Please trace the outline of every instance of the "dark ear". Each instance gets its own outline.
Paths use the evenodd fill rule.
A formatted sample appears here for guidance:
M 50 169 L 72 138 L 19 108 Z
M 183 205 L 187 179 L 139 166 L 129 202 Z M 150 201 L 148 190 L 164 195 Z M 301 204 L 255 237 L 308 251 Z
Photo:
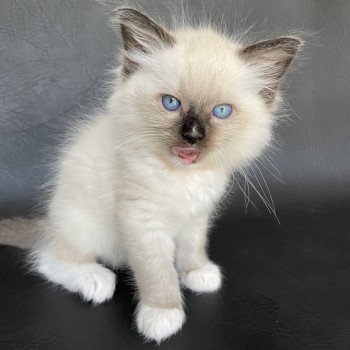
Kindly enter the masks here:
M 172 45 L 175 41 L 173 37 L 167 31 L 154 21 L 147 16 L 132 8 L 119 8 L 117 11 L 117 17 L 120 24 L 124 47 L 127 51 L 132 50 L 139 50 L 143 52 L 148 52 L 153 48 L 159 48 L 168 45 Z
M 170 46 L 174 44 L 175 40 L 170 33 L 169 33 L 162 27 L 147 16 L 132 8 L 119 8 L 117 11 L 117 19 L 120 24 L 122 37 L 126 53 L 123 58 L 122 67 L 122 74 L 127 77 L 134 73 L 140 66 L 128 56 L 128 52 L 137 51 L 148 53 L 155 49 L 166 46 Z
M 253 65 L 256 65 L 258 69 L 261 68 L 262 73 L 269 83 L 267 87 L 262 90 L 261 94 L 269 106 L 274 102 L 279 85 L 283 77 L 300 47 L 302 46 L 302 41 L 296 38 L 290 37 L 281 37 L 261 42 L 251 45 L 242 49 L 240 54 L 243 59 Z

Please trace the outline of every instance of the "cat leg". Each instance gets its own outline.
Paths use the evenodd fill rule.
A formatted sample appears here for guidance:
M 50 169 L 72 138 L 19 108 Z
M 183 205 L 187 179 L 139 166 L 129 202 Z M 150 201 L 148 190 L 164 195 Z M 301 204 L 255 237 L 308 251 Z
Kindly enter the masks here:
M 59 251 L 51 246 L 40 250 L 34 254 L 34 266 L 35 270 L 52 282 L 62 286 L 69 291 L 80 294 L 85 301 L 90 301 L 94 304 L 100 304 L 112 298 L 115 289 L 116 277 L 112 271 L 97 263 L 95 257 L 90 254 L 84 254 L 72 248 L 68 245 L 63 248 L 61 243 Z
M 209 260 L 206 252 L 208 221 L 208 215 L 203 215 L 197 218 L 196 218 L 191 221 L 191 226 L 187 225 L 179 235 L 177 240 L 176 255 L 176 265 L 183 285 L 194 292 L 201 293 L 208 293 L 217 291 L 221 287 L 222 279 L 222 275 L 219 267 Z
M 162 226 L 149 219 L 148 223 L 132 228 L 133 232 L 127 232 L 127 238 L 126 247 L 128 255 L 128 262 L 133 272 L 139 295 L 139 302 L 136 313 L 136 322 L 138 330 L 141 333 L 148 339 L 154 340 L 158 343 L 175 333 L 181 328 L 185 320 L 185 315 L 182 304 L 182 297 L 177 272 L 174 266 L 174 253 L 175 247 L 173 239 L 167 235 L 164 231 L 158 228 Z M 130 222 L 129 229 L 132 227 Z

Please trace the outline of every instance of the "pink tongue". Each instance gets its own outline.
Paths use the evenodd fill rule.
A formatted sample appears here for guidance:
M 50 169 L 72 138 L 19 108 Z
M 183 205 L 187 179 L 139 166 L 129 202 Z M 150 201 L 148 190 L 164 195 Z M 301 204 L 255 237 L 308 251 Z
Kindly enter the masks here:
M 198 151 L 196 148 L 192 147 L 172 147 L 172 152 L 177 156 L 178 156 L 183 164 L 188 165 L 196 162 L 198 157 L 199 152 Z

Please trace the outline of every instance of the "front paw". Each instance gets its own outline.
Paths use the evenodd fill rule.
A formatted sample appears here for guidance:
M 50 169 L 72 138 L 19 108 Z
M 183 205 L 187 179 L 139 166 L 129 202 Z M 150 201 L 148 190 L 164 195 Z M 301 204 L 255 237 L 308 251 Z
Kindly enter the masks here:
M 174 334 L 181 329 L 183 324 L 185 320 L 185 314 L 183 310 L 179 308 L 174 308 L 170 309 L 164 308 L 156 308 L 140 303 L 137 311 L 136 320 L 138 331 L 144 335 L 148 340 L 154 340 L 159 343 L 170 336 Z
M 189 289 L 195 292 L 200 293 L 211 293 L 217 291 L 221 287 L 222 281 L 222 275 L 219 267 L 211 262 L 209 262 L 202 267 L 196 270 L 193 270 L 185 274 L 181 279 L 182 284 Z

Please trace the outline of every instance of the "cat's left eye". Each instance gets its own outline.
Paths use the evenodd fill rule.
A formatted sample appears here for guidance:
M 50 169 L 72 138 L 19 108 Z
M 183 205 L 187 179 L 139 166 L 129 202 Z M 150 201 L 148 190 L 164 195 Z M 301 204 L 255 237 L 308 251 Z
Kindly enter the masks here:
M 232 106 L 228 104 L 220 104 L 222 105 L 218 105 L 213 108 L 212 113 L 215 117 L 222 119 L 226 118 L 230 116 L 232 112 Z
M 178 110 L 181 105 L 181 102 L 175 97 L 171 95 L 164 95 L 162 98 L 162 102 L 164 107 L 168 110 L 170 111 L 174 111 Z

